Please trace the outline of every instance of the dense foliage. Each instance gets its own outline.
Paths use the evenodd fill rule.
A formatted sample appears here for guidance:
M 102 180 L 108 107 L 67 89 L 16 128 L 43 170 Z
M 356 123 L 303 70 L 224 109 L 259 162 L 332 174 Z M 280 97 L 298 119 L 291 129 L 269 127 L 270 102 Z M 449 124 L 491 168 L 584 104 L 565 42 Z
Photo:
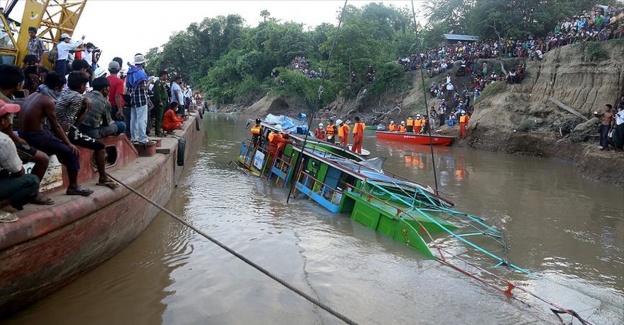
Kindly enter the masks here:
M 429 22 L 423 27 L 413 25 L 411 9 L 388 6 L 378 3 L 371 3 L 359 8 L 350 5 L 346 8 L 341 29 L 336 37 L 337 27 L 331 24 L 323 24 L 311 29 L 304 30 L 303 25 L 295 22 L 279 22 L 266 9 L 259 13 L 263 20 L 257 27 L 248 27 L 238 14 L 205 19 L 199 23 L 193 23 L 185 30 L 174 34 L 164 46 L 148 51 L 149 69 L 153 73 L 164 69 L 173 74 L 180 74 L 208 95 L 213 102 L 249 104 L 267 93 L 290 96 L 306 107 L 317 106 L 318 90 L 321 80 L 318 75 L 310 77 L 300 70 L 292 69 L 294 57 L 305 57 L 310 69 L 327 77 L 321 97 L 321 104 L 326 105 L 340 95 L 352 97 L 366 86 L 368 96 L 379 96 L 389 91 L 400 91 L 406 88 L 407 82 L 400 66 L 393 63 L 398 56 L 405 56 L 422 48 L 436 46 L 440 43 L 442 33 L 472 34 L 484 38 L 526 37 L 530 35 L 544 35 L 553 28 L 560 18 L 571 16 L 590 9 L 596 2 L 592 0 L 426 0 L 424 12 Z M 366 75 L 370 65 L 377 71 L 374 81 L 367 80 Z M 335 40 L 329 70 L 325 67 Z

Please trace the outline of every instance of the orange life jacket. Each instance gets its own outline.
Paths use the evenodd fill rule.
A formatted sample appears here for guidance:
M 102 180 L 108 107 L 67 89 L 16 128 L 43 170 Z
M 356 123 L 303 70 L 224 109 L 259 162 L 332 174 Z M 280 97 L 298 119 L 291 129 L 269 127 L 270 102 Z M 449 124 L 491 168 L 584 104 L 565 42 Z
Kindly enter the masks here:
M 334 125 L 328 125 L 326 129 L 326 134 L 329 138 L 330 137 L 336 134 L 336 126 Z
M 414 126 L 414 120 L 410 118 L 408 118 L 406 124 L 408 126 Z
M 252 135 L 259 135 L 261 134 L 262 126 L 258 125 L 254 125 L 254 126 L 250 128 L 250 131 Z
M 395 124 L 391 124 L 388 126 L 388 130 L 391 131 L 396 131 L 397 129 L 397 125 Z
M 406 127 L 402 125 L 400 125 L 398 130 L 400 131 L 398 132 L 404 132 L 406 131 Z
M 460 116 L 459 122 L 462 123 L 467 123 L 469 121 L 469 117 L 467 115 L 464 115 Z
M 422 121 L 424 120 L 420 119 L 416 119 L 415 121 L 414 119 L 414 126 L 417 127 L 421 127 L 422 125 Z

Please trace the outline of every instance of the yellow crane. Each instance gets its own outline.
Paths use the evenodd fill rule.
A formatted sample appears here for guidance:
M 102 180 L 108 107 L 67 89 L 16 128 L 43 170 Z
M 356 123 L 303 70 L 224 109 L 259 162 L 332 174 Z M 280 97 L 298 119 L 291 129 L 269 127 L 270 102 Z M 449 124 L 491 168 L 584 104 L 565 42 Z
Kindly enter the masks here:
M 24 4 L 24 9 L 21 21 L 15 21 L 9 17 L 19 0 L 9 0 L 6 7 L 1 8 L 0 15 L 0 63 L 5 64 L 10 64 L 21 65 L 24 57 L 28 54 L 28 41 L 29 39 L 28 28 L 33 27 L 38 28 L 37 37 L 43 40 L 47 50 L 50 50 L 59 39 L 61 34 L 66 33 L 71 36 L 75 30 L 77 24 L 86 4 L 87 0 L 23 0 Z M 48 66 L 52 65 L 47 61 L 47 51 L 41 63 Z

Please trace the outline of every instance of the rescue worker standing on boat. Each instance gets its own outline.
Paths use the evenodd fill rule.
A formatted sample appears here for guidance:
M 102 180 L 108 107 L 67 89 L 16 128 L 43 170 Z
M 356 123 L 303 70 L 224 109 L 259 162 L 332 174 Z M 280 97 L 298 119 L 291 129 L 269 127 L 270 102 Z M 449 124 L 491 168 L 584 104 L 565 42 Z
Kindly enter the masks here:
M 261 137 L 262 129 L 261 122 L 260 118 L 255 120 L 255 125 L 250 128 L 250 131 L 252 135 L 252 144 L 254 148 L 260 146 L 261 144 Z
M 337 120 L 337 124 L 339 124 L 338 135 L 340 141 L 340 145 L 347 147 L 348 145 L 348 137 L 350 129 L 349 124 L 348 126 L 349 121 L 344 122 L 341 120 Z
M 324 128 L 324 127 L 323 123 L 319 123 L 318 127 L 315 129 L 314 134 L 315 137 L 320 140 L 325 140 L 326 136 L 326 131 Z
M 355 123 L 353 131 L 353 141 L 352 151 L 361 155 L 362 151 L 363 136 L 365 128 L 365 123 L 361 122 L 359 117 L 357 115 L 354 119 Z
M 329 124 L 326 129 L 326 136 L 327 142 L 334 143 L 335 143 L 336 129 L 336 125 L 335 125 L 333 120 L 331 118 L 328 122 Z
M 406 127 L 406 132 L 414 132 L 414 121 L 410 115 L 407 120 Z
M 283 133 L 281 134 L 274 130 L 269 145 L 269 152 L 270 156 L 274 159 L 280 158 L 284 147 L 287 143 L 293 144 L 294 142 L 288 138 L 288 134 Z
M 420 114 L 417 114 L 416 118 L 417 119 L 413 121 L 414 126 L 413 128 L 413 132 L 417 134 L 420 134 L 422 129 L 422 124 L 423 120 L 421 118 Z M 409 129 L 408 132 L 410 132 Z

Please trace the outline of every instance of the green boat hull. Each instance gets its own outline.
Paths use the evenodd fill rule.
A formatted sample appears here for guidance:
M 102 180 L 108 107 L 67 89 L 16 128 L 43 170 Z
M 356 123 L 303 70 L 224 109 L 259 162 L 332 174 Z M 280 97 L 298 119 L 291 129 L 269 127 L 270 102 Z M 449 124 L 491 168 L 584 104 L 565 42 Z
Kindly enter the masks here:
M 425 216 L 413 210 L 404 211 L 399 208 L 395 207 L 376 199 L 370 199 L 353 192 L 345 192 L 342 205 L 342 212 L 351 212 L 351 219 L 358 222 L 363 225 L 405 244 L 417 250 L 425 256 L 429 258 L 435 257 L 422 236 L 426 235 L 427 233 L 432 234 L 445 232 L 444 227 L 449 230 L 454 230 L 458 228 L 456 225 L 447 221 L 430 216 Z

